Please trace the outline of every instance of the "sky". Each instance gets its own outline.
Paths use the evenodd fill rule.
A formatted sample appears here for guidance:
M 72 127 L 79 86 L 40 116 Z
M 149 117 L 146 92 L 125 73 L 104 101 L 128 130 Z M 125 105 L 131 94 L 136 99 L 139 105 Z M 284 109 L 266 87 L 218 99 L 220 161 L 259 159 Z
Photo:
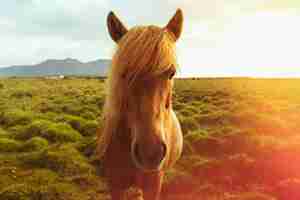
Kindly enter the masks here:
M 266 77 L 300 77 L 300 0 L 163 0 L 142 1 L 132 0 L 122 1 L 116 0 L 1 0 L 0 15 L 0 67 L 23 64 L 35 64 L 48 59 L 63 59 L 69 57 L 78 59 L 82 61 L 89 61 L 101 58 L 111 58 L 115 48 L 115 44 L 108 35 L 106 24 L 106 17 L 109 11 L 113 10 L 128 28 L 138 25 L 153 25 L 165 26 L 175 12 L 177 8 L 182 8 L 185 18 L 182 37 L 177 43 L 177 50 L 180 67 L 179 76 L 243 76 Z

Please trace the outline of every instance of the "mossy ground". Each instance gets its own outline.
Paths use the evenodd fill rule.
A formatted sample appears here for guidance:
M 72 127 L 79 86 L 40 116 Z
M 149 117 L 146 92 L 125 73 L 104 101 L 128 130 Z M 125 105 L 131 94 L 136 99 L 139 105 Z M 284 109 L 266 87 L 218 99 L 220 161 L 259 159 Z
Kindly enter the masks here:
M 296 200 L 300 199 L 300 161 L 299 157 L 300 149 L 300 80 L 294 79 L 227 79 L 175 80 L 174 108 L 181 123 L 184 135 L 184 152 L 177 164 L 167 173 L 163 188 L 163 199 L 181 200 L 198 199 L 243 200 Z M 47 80 L 42 79 L 0 79 L 0 200 L 78 200 L 109 199 L 108 189 L 101 171 L 101 162 L 95 162 L 95 132 L 101 120 L 104 97 L 104 83 L 101 79 L 69 78 L 62 80 Z

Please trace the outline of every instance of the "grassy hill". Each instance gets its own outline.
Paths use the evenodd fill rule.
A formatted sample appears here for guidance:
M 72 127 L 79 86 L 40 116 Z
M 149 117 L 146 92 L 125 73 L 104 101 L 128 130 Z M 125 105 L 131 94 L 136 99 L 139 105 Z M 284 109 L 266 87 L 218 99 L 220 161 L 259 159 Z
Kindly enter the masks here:
M 300 79 L 270 79 L 227 78 L 223 79 L 176 80 L 173 106 L 180 120 L 184 134 L 184 152 L 176 166 L 167 173 L 163 188 L 163 200 L 211 199 L 226 200 L 300 200 L 300 133 Z M 95 132 L 101 118 L 104 99 L 104 81 L 99 79 L 70 78 L 61 80 L 31 79 L 0 79 L 0 200 L 78 200 L 109 199 L 108 188 L 102 173 L 101 162 L 96 160 L 94 155 L 95 141 Z

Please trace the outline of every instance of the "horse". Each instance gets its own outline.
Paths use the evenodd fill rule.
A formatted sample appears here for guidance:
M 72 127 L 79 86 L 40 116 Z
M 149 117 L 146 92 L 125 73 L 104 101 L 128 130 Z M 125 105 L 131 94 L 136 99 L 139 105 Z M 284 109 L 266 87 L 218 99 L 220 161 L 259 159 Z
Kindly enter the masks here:
M 178 160 L 182 152 L 183 138 L 180 125 L 172 106 L 172 93 L 174 78 L 178 68 L 175 50 L 176 43 L 182 33 L 183 19 L 183 12 L 179 8 L 165 27 L 160 27 L 152 25 L 146 26 L 136 26 L 128 30 L 112 10 L 107 16 L 107 25 L 110 36 L 116 44 L 116 49 L 113 56 L 106 84 L 106 97 L 103 110 L 103 120 L 102 129 L 97 132 L 97 155 L 103 162 L 104 173 L 108 180 L 111 192 L 112 200 L 121 200 L 129 187 L 135 187 L 140 188 L 143 194 L 143 200 L 158 200 L 160 196 L 164 172 Z

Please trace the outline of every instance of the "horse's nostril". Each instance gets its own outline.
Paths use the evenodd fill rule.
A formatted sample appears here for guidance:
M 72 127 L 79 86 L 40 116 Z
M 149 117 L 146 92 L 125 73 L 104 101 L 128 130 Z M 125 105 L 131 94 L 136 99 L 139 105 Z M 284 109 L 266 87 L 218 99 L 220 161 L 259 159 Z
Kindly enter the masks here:
M 167 149 L 166 144 L 165 143 L 161 143 L 160 146 L 160 152 L 161 158 L 160 156 L 160 161 L 162 161 L 166 155 Z
M 133 152 L 134 152 L 135 159 L 140 163 L 141 163 L 142 159 L 142 155 L 141 157 L 140 152 L 139 145 L 137 144 L 135 144 Z
M 152 163 L 156 165 L 160 163 L 164 158 L 166 154 L 166 145 L 163 143 L 161 143 L 156 146 L 155 145 L 147 155 L 147 160 Z
M 138 145 L 140 144 L 135 144 L 133 151 L 134 156 L 136 161 L 140 164 L 142 165 L 155 166 L 159 165 L 166 155 L 167 149 L 166 145 L 164 143 L 160 143 L 150 148 L 148 148 L 144 146 Z

